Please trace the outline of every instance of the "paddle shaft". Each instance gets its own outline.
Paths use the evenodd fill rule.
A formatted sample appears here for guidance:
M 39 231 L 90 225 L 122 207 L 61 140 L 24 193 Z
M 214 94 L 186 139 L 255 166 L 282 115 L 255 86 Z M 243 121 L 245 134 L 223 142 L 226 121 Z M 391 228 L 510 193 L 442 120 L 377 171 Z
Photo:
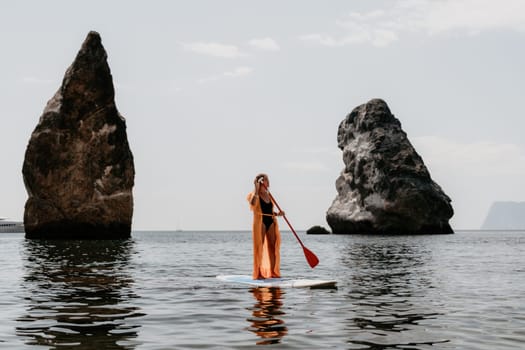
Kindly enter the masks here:
M 284 218 L 289 227 L 300 244 L 303 250 L 306 259 L 311 268 L 314 268 L 319 262 L 319 260 L 315 254 L 305 247 L 303 243 L 290 223 L 286 216 L 287 215 L 283 215 Z M 261 183 L 266 190 L 271 200 L 276 206 L 281 213 L 283 212 L 282 210 L 275 199 L 270 192 L 267 187 L 264 183 Z
M 286 222 L 298 241 L 303 248 L 305 248 L 304 244 L 303 243 L 300 239 L 296 232 L 285 215 L 283 215 L 283 217 Z M 275 199 L 269 191 L 267 187 L 263 185 L 266 189 L 268 192 L 270 198 L 275 204 L 277 208 L 280 212 L 283 212 L 279 205 L 276 201 Z

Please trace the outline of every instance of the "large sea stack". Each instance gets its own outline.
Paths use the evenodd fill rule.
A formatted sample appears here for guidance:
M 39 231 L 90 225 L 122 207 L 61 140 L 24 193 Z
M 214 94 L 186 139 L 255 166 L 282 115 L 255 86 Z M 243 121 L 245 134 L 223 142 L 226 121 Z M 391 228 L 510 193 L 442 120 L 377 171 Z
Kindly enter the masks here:
M 67 69 L 61 86 L 46 106 L 38 124 L 32 134 L 27 147 L 23 168 L 24 183 L 29 196 L 25 206 L 24 221 L 27 238 L 100 239 L 126 238 L 130 236 L 133 207 L 134 163 L 127 139 L 125 121 L 116 108 L 112 78 L 105 51 L 98 33 L 90 31 L 71 66 Z
M 327 221 L 334 234 L 372 233 L 387 234 L 431 234 L 454 233 L 448 221 L 453 215 L 451 200 L 432 179 L 422 159 L 414 149 L 401 127 L 401 123 L 390 111 L 386 103 L 379 99 L 375 99 L 357 107 L 341 122 L 338 131 L 338 146 L 342 150 L 345 167 L 336 182 L 337 196 L 327 212 Z

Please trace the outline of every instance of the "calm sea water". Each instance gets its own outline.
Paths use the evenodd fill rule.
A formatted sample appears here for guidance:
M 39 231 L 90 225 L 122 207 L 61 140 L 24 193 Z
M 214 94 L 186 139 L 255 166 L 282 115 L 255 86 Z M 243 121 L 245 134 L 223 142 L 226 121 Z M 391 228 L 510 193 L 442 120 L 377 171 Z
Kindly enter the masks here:
M 132 239 L 124 241 L 47 241 L 25 240 L 22 234 L 0 234 L 0 277 L 0 349 L 246 349 L 264 346 L 281 349 L 523 349 L 525 345 L 525 232 L 469 232 L 435 236 L 309 236 L 300 233 L 305 245 L 320 258 L 320 265 L 312 270 L 307 264 L 302 250 L 291 233 L 283 232 L 282 275 L 293 277 L 337 279 L 338 289 L 258 289 L 221 282 L 214 277 L 218 274 L 251 274 L 251 232 L 134 232 Z

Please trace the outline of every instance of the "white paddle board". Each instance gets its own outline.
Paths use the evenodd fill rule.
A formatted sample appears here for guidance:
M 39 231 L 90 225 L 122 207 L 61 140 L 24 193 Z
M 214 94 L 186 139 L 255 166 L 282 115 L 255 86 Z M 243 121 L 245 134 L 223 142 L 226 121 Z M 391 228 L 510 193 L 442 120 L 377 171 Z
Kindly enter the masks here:
M 318 288 L 326 288 L 335 287 L 337 282 L 334 280 L 303 279 L 281 278 L 271 278 L 267 279 L 253 280 L 251 276 L 243 275 L 220 275 L 216 278 L 222 281 L 227 282 L 244 284 L 256 287 L 269 287 L 292 288 L 305 288 L 309 287 Z

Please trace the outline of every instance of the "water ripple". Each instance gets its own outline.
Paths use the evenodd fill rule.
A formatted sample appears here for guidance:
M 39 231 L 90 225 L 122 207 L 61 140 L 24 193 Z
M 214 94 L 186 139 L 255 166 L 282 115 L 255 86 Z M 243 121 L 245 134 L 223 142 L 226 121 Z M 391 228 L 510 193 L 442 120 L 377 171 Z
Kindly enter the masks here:
M 143 316 L 138 307 L 133 305 L 136 296 L 132 289 L 133 281 L 126 268 L 133 246 L 133 241 L 111 241 L 95 243 L 91 241 L 49 241 L 27 240 L 24 245 L 25 265 L 25 272 L 22 285 L 23 299 L 26 305 L 26 314 L 17 319 L 19 324 L 16 328 L 17 335 L 26 339 L 25 343 L 31 345 L 42 345 L 56 347 L 92 348 L 97 347 L 109 349 L 125 349 L 129 347 L 118 344 L 137 336 L 139 324 L 131 322 L 131 319 Z
M 252 288 L 220 282 L 214 277 L 218 274 L 249 274 L 251 269 L 251 236 L 249 232 L 158 232 L 154 233 L 134 233 L 133 240 L 113 241 L 35 241 L 12 235 L 1 236 L 0 305 L 3 314 L 0 323 L 0 347 L 8 349 L 124 349 L 135 350 L 186 349 L 249 349 L 267 346 L 278 349 L 400 349 L 443 350 L 448 349 L 501 350 L 520 349 L 525 340 L 525 234 L 521 232 L 482 232 L 435 236 L 305 236 L 304 240 L 322 261 L 313 271 L 308 267 L 302 250 L 292 235 L 283 231 L 281 270 L 285 276 L 337 279 L 338 289 L 305 289 Z

